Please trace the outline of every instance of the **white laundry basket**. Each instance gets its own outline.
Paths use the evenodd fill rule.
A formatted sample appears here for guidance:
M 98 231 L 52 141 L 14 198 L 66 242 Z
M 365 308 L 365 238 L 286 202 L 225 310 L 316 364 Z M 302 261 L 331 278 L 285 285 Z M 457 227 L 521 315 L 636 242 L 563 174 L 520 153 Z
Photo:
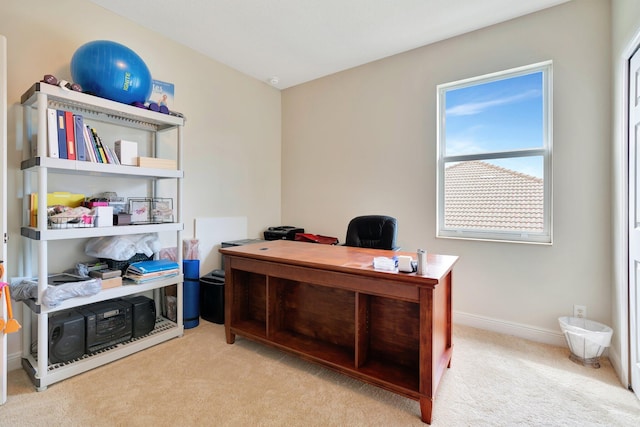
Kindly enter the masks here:
M 599 360 L 605 349 L 609 346 L 613 332 L 612 328 L 601 323 L 583 318 L 571 317 L 559 317 L 559 322 L 561 329 L 564 334 L 571 352 L 570 359 L 577 363 L 596 368 L 600 367 Z

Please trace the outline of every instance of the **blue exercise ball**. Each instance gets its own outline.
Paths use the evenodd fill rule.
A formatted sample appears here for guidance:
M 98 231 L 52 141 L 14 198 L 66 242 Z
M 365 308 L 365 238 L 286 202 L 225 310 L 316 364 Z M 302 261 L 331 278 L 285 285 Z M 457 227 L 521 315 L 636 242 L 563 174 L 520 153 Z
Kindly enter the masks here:
M 78 48 L 72 57 L 70 67 L 73 80 L 82 86 L 83 91 L 100 97 L 127 104 L 131 104 L 135 102 L 146 102 L 152 90 L 152 80 L 150 71 L 140 56 L 126 46 L 112 41 L 100 40 L 87 43 Z

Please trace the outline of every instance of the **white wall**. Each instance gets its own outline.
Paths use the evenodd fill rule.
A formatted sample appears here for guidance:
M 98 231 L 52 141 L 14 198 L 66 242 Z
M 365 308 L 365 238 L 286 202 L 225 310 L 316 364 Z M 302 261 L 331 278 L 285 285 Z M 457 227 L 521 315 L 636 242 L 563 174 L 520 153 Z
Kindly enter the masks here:
M 454 272 L 454 320 L 550 342 L 562 343 L 557 317 L 572 314 L 573 304 L 587 305 L 589 318 L 611 324 L 611 269 L 610 60 L 610 6 L 607 0 L 579 0 L 313 81 L 283 91 L 282 104 L 283 129 L 282 210 L 284 223 L 305 227 L 307 231 L 336 236 L 343 240 L 349 218 L 360 214 L 383 213 L 399 218 L 399 244 L 408 251 L 419 249 L 461 256 Z M 552 59 L 554 63 L 553 168 L 554 242 L 552 246 L 436 239 L 436 84 Z
M 613 247 L 612 256 L 613 269 L 612 288 L 612 326 L 618 333 L 613 336 L 609 353 L 624 384 L 628 384 L 630 380 L 628 376 L 629 346 L 626 339 L 628 332 L 628 310 L 627 231 L 627 159 L 628 153 L 625 126 L 626 100 L 624 96 L 626 79 L 625 74 L 626 62 L 635 47 L 640 43 L 640 3 L 635 0 L 612 0 L 612 67 L 613 71 L 612 116 L 612 193 L 614 197 L 613 205 L 612 228 Z
M 71 80 L 69 65 L 72 55 L 79 46 L 92 40 L 105 39 L 119 42 L 131 48 L 143 58 L 154 78 L 175 83 L 175 110 L 183 113 L 187 118 L 184 134 L 185 148 L 184 210 L 185 238 L 193 237 L 195 217 L 247 217 L 247 237 L 258 237 L 266 226 L 280 223 L 280 156 L 281 146 L 280 123 L 280 92 L 265 84 L 222 65 L 84 0 L 11 0 L 0 2 L 0 28 L 8 43 L 8 94 L 9 116 L 8 156 L 9 170 L 9 250 L 11 263 L 8 267 L 9 276 L 20 276 L 20 214 L 22 202 L 19 190 L 22 174 L 19 170 L 22 140 L 20 96 L 34 83 L 49 73 L 66 80 Z M 9 336 L 9 354 L 14 362 L 20 349 L 19 333 Z M 69 256 L 67 268 L 71 268 L 77 260 Z M 20 317 L 21 306 L 16 304 L 16 313 Z

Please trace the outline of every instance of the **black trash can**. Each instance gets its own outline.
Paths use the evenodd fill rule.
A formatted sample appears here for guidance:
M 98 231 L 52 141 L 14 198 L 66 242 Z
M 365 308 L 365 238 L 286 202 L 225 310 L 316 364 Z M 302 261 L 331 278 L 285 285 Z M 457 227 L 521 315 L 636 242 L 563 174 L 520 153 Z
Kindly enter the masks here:
M 224 324 L 224 290 L 225 274 L 224 270 L 216 269 L 201 277 L 200 280 L 200 317 L 205 320 L 220 324 Z

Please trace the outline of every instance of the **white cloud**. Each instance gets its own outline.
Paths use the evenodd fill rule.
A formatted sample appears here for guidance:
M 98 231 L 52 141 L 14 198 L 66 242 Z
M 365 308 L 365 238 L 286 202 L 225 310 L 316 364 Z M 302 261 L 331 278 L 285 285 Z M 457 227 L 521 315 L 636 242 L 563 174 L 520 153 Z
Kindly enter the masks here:
M 529 90 L 529 91 L 519 94 L 507 97 L 481 102 L 474 102 L 458 105 L 449 109 L 447 109 L 446 114 L 452 116 L 476 115 L 487 109 L 498 106 L 515 103 L 527 99 L 536 97 L 540 95 L 540 90 Z
M 487 150 L 478 145 L 477 141 L 470 139 L 452 139 L 447 141 L 447 156 L 474 154 L 484 152 Z

